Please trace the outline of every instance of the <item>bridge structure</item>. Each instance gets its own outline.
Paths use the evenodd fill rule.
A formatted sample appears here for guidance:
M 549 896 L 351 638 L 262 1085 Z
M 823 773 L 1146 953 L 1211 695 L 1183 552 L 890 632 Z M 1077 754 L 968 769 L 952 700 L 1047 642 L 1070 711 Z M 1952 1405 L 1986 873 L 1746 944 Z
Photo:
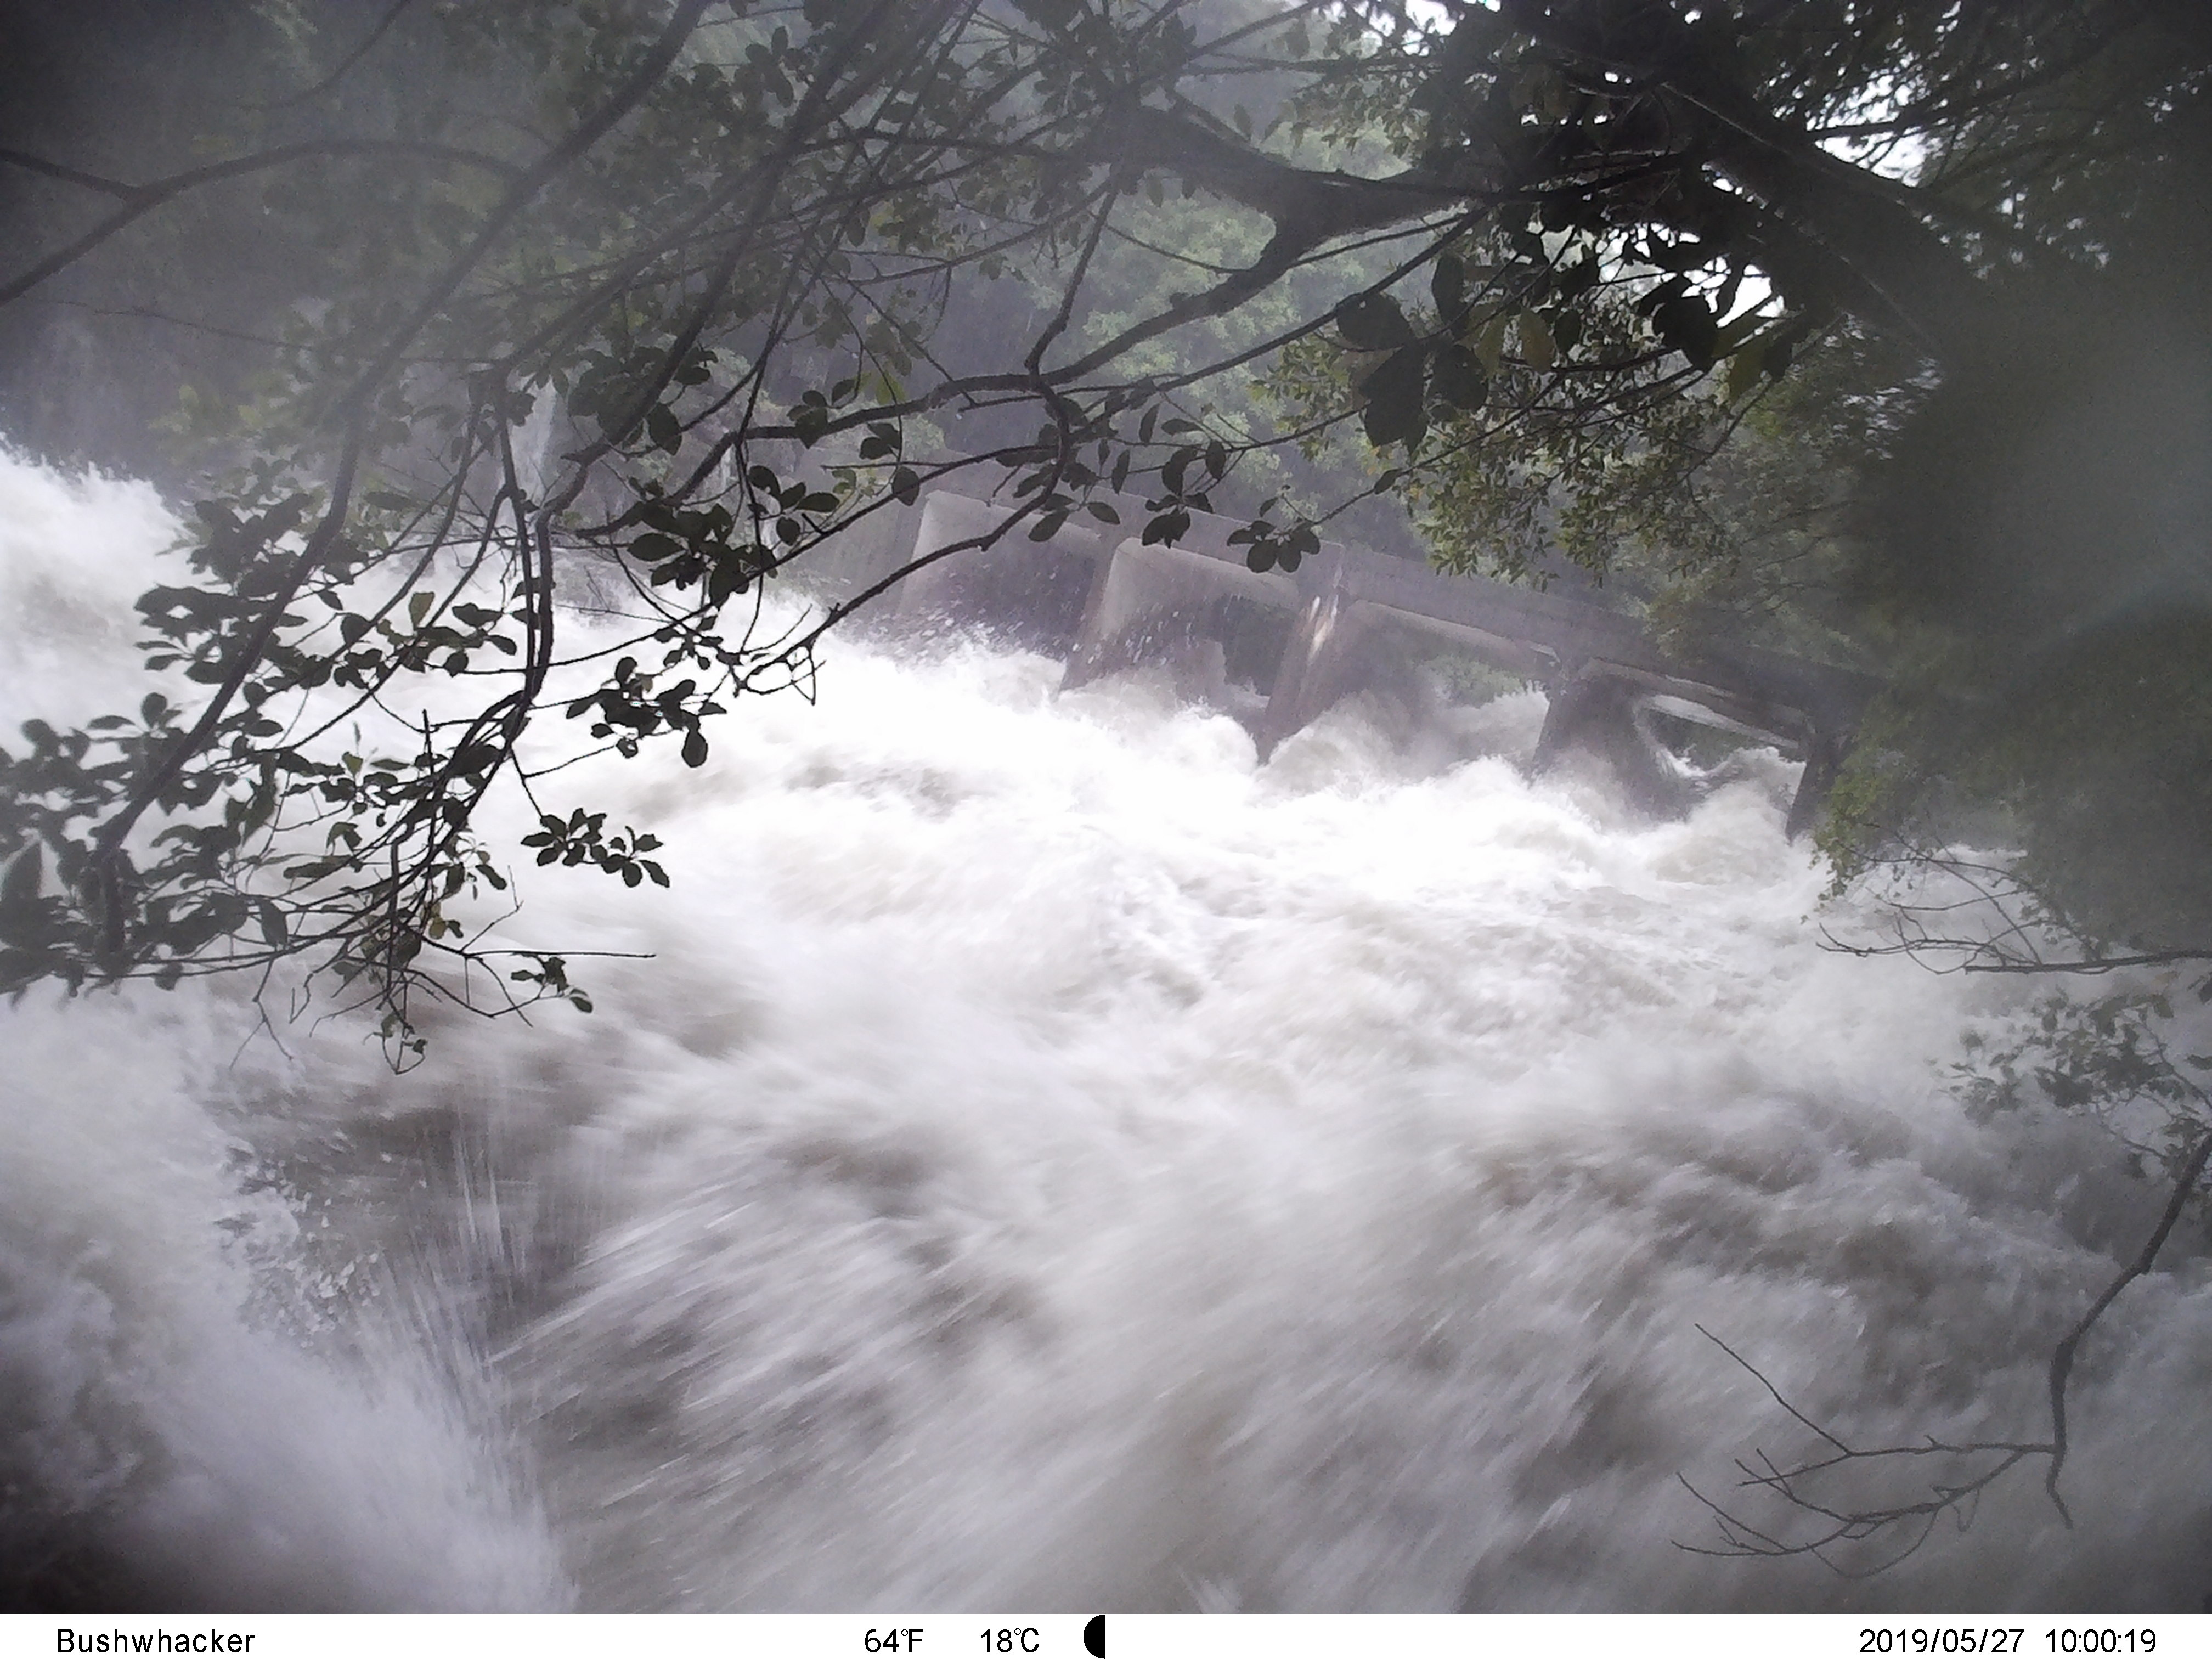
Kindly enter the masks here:
M 1551 703 L 1533 765 L 1540 772 L 1571 748 L 1591 748 L 1614 757 L 1654 748 L 1646 716 L 1653 710 L 1795 750 L 1805 766 L 1788 823 L 1792 836 L 1810 826 L 1881 681 L 1865 675 L 1747 646 L 1701 647 L 1693 655 L 1664 647 L 1637 618 L 1583 597 L 1477 577 L 1454 575 L 1355 544 L 1326 542 L 1294 572 L 1253 572 L 1229 537 L 1239 521 L 1198 513 L 1176 546 L 1146 545 L 1133 531 L 1151 517 L 1139 501 L 1105 495 L 1121 525 L 1066 526 L 1046 542 L 1029 541 L 1019 526 L 988 548 L 963 548 L 916 572 L 896 592 L 898 623 L 984 622 L 1065 656 L 1064 690 L 1209 640 L 1220 647 L 1224 669 L 1265 700 L 1245 718 L 1263 763 L 1283 742 L 1411 647 L 1448 647 L 1546 688 Z M 1006 506 L 941 489 L 928 493 L 891 532 L 877 558 L 899 563 L 988 534 L 1006 518 Z

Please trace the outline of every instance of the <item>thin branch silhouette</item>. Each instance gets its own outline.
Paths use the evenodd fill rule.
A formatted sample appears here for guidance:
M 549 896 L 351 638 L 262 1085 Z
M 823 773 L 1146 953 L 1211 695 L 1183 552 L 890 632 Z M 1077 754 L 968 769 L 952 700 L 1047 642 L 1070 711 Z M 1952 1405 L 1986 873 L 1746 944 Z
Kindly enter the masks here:
M 1790 1463 L 1778 1463 L 1761 1449 L 1735 1461 L 1738 1492 L 1764 1492 L 1815 1524 L 1798 1537 L 1756 1526 L 1740 1509 L 1708 1495 L 1683 1474 L 1677 1480 L 1714 1519 L 1719 1543 L 1674 1542 L 1686 1553 L 1730 1559 L 1810 1557 L 1846 1578 L 1873 1577 L 1917 1553 L 1947 1515 L 1966 1530 L 1975 1518 L 1982 1496 L 2015 1468 L 2035 1457 L 2047 1458 L 2044 1490 L 2069 1530 L 2075 1522 L 2058 1486 L 2070 1450 L 2066 1394 L 2080 1344 L 2125 1287 L 2150 1271 L 2212 1158 L 2212 1132 L 2198 1138 L 2174 1182 L 2164 1212 L 2137 1255 L 2115 1276 L 2053 1350 L 2046 1374 L 2051 1425 L 2049 1439 L 1948 1441 L 1929 1435 L 1914 1443 L 1866 1447 L 1855 1445 L 1796 1407 L 1759 1366 L 1701 1324 L 1695 1328 L 1760 1384 L 1790 1417 L 1825 1443 L 1829 1450 Z M 1924 1495 L 1884 1503 L 1847 1504 L 1825 1499 L 1816 1486 L 1822 1478 L 1848 1468 L 1909 1467 L 1913 1459 L 1967 1460 L 1968 1468 L 1930 1481 Z M 1838 1551 L 1875 1540 L 1899 1540 L 1872 1565 L 1838 1559 Z

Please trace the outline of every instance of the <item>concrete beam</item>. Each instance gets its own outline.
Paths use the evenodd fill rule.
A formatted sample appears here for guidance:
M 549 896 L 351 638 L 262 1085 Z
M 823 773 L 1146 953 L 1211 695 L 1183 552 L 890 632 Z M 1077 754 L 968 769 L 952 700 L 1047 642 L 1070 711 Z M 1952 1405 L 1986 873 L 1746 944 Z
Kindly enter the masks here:
M 1326 554 L 1305 571 L 1307 594 L 1276 670 L 1269 698 L 1254 734 L 1260 760 L 1265 764 L 1281 743 L 1317 718 L 1346 692 L 1357 648 L 1366 640 L 1373 623 L 1364 607 L 1352 597 L 1345 578 L 1345 559 L 1341 554 Z
M 902 619 L 1001 622 L 1011 610 L 1066 651 L 1064 689 L 1170 653 L 1215 628 L 1224 598 L 1295 616 L 1254 735 L 1263 760 L 1359 681 L 1362 648 L 1387 629 L 1402 629 L 1445 641 L 1505 670 L 1553 685 L 1557 725 L 1547 720 L 1540 765 L 1582 727 L 1654 793 L 1664 793 L 1644 763 L 1653 742 L 1637 710 L 1658 697 L 1729 729 L 1796 746 L 1805 755 L 1805 777 L 1790 814 L 1791 834 L 1802 833 L 1826 795 L 1863 714 L 1881 686 L 1872 678 L 1747 647 L 1704 649 L 1686 658 L 1661 649 L 1637 618 L 1574 597 L 1438 571 L 1362 548 L 1328 543 L 1294 574 L 1250 572 L 1242 547 L 1229 543 L 1237 520 L 1198 513 L 1177 547 L 1146 546 L 1139 538 L 1068 526 L 1045 544 L 1030 543 L 1018 530 L 986 553 L 963 552 L 911 579 L 897 604 Z M 914 544 L 918 553 L 989 532 L 1010 508 L 939 490 L 927 496 Z M 1110 496 L 1126 528 L 1151 516 L 1139 500 Z
M 1096 568 L 1108 550 L 1103 536 L 1068 525 L 1045 543 L 1030 541 L 1024 526 L 1017 526 L 988 547 L 963 548 L 923 568 L 897 586 L 894 619 L 900 628 L 970 624 L 993 628 L 1037 649 L 1065 650 L 1075 632 Z M 1013 511 L 1008 504 L 976 500 L 939 489 L 924 496 L 910 556 L 913 559 L 992 534 Z
M 1136 538 L 1124 538 L 1103 558 L 1097 568 L 1062 681 L 1062 689 L 1073 689 L 1103 675 L 1146 660 L 1192 637 L 1214 602 L 1225 594 L 1239 594 L 1270 608 L 1288 608 L 1298 603 L 1299 591 L 1289 577 L 1275 573 L 1255 574 L 1242 563 L 1194 550 L 1145 545 Z

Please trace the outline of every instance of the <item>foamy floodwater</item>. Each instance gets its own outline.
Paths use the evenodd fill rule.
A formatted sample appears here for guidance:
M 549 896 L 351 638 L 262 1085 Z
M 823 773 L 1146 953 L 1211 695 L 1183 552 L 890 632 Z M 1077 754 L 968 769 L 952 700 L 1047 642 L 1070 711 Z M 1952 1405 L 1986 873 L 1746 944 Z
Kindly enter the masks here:
M 908 659 L 857 640 L 832 653 L 818 703 L 765 699 L 723 720 L 707 768 L 599 762 L 559 775 L 560 798 L 663 836 L 672 890 L 531 870 L 518 939 L 652 956 L 576 963 L 599 1011 L 440 1026 L 427 1065 L 402 1078 L 343 1020 L 256 1037 L 240 988 L 27 1000 L 7 1013 L 0 1137 L 0 1595 L 44 1605 L 281 1607 L 1535 1609 L 1881 1607 L 2195 1608 L 2211 1583 L 2212 1292 L 2184 1249 L 2106 1316 L 2077 1371 L 2069 1534 L 2025 1474 L 1880 1578 L 1686 1553 L 1713 1534 L 1677 1475 L 1725 1493 L 1737 1456 L 1805 1450 L 1805 1434 L 1696 1328 L 1711 1329 L 1846 1437 L 2037 1437 L 2048 1347 L 2139 1242 L 2159 1205 L 2086 1130 L 2039 1120 L 1971 1124 L 1942 1086 L 1962 1026 L 2001 993 L 1818 948 L 1822 872 L 1781 831 L 1791 769 L 1769 756 L 1677 824 L 1638 823 L 1592 781 L 1524 780 L 1540 698 L 1405 717 L 1347 706 L 1258 768 L 1242 728 L 1138 674 L 1059 697 L 1056 663 L 975 646 Z M 0 582 L 51 595 L 41 650 L 72 662 L 46 678 L 104 698 L 116 568 L 168 533 L 142 492 L 0 462 Z

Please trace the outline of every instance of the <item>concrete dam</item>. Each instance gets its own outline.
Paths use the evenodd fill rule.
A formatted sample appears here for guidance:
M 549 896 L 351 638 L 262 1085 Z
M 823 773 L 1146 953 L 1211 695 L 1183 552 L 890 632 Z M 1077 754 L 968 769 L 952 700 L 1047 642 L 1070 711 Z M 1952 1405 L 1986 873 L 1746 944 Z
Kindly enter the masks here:
M 1018 526 L 989 546 L 957 547 L 989 536 L 1010 511 L 1007 505 L 939 488 L 886 520 L 862 545 L 846 550 L 845 581 L 855 588 L 947 547 L 959 550 L 921 568 L 892 591 L 889 622 L 902 631 L 935 626 L 983 626 L 1065 659 L 1064 690 L 1129 667 L 1217 647 L 1226 678 L 1255 692 L 1256 705 L 1239 712 L 1262 759 L 1337 702 L 1414 655 L 1455 652 L 1544 688 L 1551 702 L 1534 763 L 1540 772 L 1570 749 L 1602 755 L 1646 805 L 1666 811 L 1648 714 L 1655 712 L 1778 745 L 1802 757 L 1805 769 L 1788 821 L 1793 837 L 1811 824 L 1880 682 L 1866 675 L 1745 645 L 1703 647 L 1692 657 L 1665 649 L 1636 618 L 1584 598 L 1483 578 L 1455 575 L 1353 544 L 1326 541 L 1293 572 L 1251 570 L 1231 537 L 1241 521 L 1198 512 L 1176 546 L 1147 545 L 1132 531 L 1149 516 L 1140 500 L 1111 496 L 1121 526 L 1066 526 L 1040 543 Z

